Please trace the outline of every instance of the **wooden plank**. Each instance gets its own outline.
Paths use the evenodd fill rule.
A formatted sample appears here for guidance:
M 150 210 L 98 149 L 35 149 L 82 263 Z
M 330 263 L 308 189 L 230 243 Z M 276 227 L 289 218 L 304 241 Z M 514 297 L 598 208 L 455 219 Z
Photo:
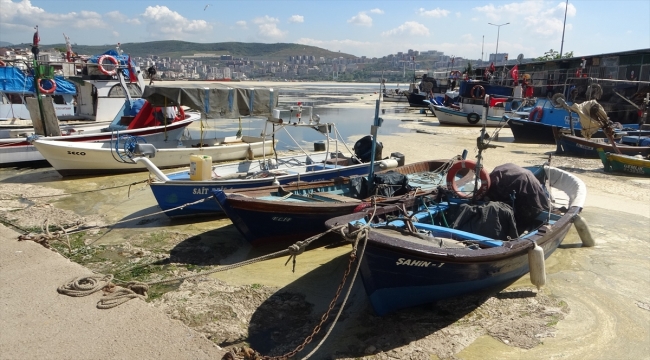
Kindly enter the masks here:
M 319 193 L 321 192 L 317 192 L 312 194 L 313 197 L 318 197 L 330 200 L 339 201 L 337 202 L 354 203 L 359 203 L 362 201 L 361 200 L 350 197 L 343 196 L 325 192 Z

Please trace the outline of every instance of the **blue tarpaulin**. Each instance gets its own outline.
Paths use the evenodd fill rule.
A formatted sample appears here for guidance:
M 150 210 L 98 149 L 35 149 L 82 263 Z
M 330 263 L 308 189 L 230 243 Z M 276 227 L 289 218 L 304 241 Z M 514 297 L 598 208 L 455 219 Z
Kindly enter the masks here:
M 0 67 L 0 91 L 7 93 L 17 93 L 22 94 L 26 93 L 31 94 L 35 93 L 34 86 L 34 80 L 33 76 L 27 75 L 21 70 L 15 67 L 7 66 L 5 67 Z M 74 84 L 60 76 L 55 76 L 54 80 L 56 84 L 55 95 L 72 94 L 76 94 L 76 88 Z

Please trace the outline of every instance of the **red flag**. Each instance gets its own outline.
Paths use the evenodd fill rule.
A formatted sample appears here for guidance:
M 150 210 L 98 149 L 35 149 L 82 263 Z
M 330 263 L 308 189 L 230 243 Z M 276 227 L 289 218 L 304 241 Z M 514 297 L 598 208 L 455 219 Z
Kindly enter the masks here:
M 131 83 L 136 82 L 137 82 L 137 78 L 135 72 L 133 68 L 131 59 L 129 54 L 127 61 L 128 65 L 129 80 Z
M 33 36 L 33 45 L 34 47 L 38 47 L 39 46 L 40 38 L 38 28 L 38 26 L 35 27 L 36 31 Z
M 510 75 L 514 80 L 518 80 L 518 65 L 516 65 L 509 71 Z
M 494 73 L 496 70 L 493 62 L 492 62 L 489 68 L 489 71 L 492 73 Z
M 490 97 L 490 101 L 489 106 L 492 107 L 496 106 L 497 104 L 506 102 L 507 100 L 507 98 L 496 98 Z

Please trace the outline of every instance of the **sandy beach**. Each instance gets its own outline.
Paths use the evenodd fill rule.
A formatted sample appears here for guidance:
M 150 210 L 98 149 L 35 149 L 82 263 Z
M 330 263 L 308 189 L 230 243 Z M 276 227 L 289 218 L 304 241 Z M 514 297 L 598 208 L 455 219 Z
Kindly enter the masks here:
M 160 336 L 171 348 L 184 349 L 181 353 L 139 351 L 140 358 L 200 358 L 219 355 L 234 347 L 249 346 L 265 355 L 280 355 L 293 349 L 309 335 L 330 302 L 347 264 L 350 245 L 330 236 L 297 258 L 295 273 L 282 257 L 152 290 L 147 302 L 138 299 L 108 311 L 94 308 L 98 296 L 71 299 L 55 293 L 62 277 L 50 276 L 38 284 L 52 305 L 63 308 L 79 308 L 80 316 L 66 319 L 58 326 L 47 323 L 49 308 L 41 303 L 45 297 L 28 296 L 28 290 L 9 291 L 9 287 L 28 288 L 26 280 L 36 272 L 50 273 L 61 264 L 73 265 L 65 275 L 114 272 L 117 278 L 145 281 L 193 273 L 261 256 L 274 249 L 249 247 L 227 218 L 171 220 L 160 212 L 147 184 L 130 184 L 147 179 L 147 173 L 86 178 L 61 178 L 52 168 L 4 168 L 0 170 L 0 214 L 4 224 L 0 242 L 2 260 L 26 250 L 47 253 L 49 263 L 22 263 L 3 260 L 0 276 L 3 291 L 0 297 L 0 359 L 86 358 L 84 352 L 63 352 L 73 341 L 73 336 L 64 336 L 67 327 L 95 329 L 88 336 L 93 337 L 104 324 L 82 319 L 109 311 L 121 327 L 138 322 L 166 336 L 143 332 L 115 339 L 116 347 L 122 341 L 155 347 L 143 337 Z M 551 165 L 575 174 L 587 184 L 588 194 L 583 214 L 598 245 L 584 249 L 574 228 L 559 249 L 547 260 L 547 285 L 538 291 L 526 275 L 498 293 L 480 294 L 410 309 L 379 318 L 371 310 L 360 279 L 356 280 L 342 318 L 312 359 L 649 359 L 650 351 L 650 179 L 603 173 L 601 160 L 552 156 Z M 380 135 L 385 157 L 391 152 L 404 153 L 407 163 L 431 159 L 450 159 L 467 149 L 473 159 L 480 128 L 441 126 L 431 114 L 425 115 L 397 103 L 382 103 L 384 122 L 398 123 L 404 132 Z M 514 143 L 509 128 L 500 130 L 496 149 L 490 149 L 483 155 L 488 171 L 501 164 L 538 165 L 548 161 L 556 146 Z M 58 253 L 31 243 L 17 242 L 17 233 L 40 228 L 45 220 L 64 226 L 74 223 L 105 225 L 138 217 L 133 221 L 91 231 L 73 239 L 73 252 L 60 244 L 52 244 Z M 369 132 L 377 94 L 370 91 L 341 97 L 344 102 L 328 104 L 324 107 L 368 109 Z M 247 82 L 259 86 L 298 89 L 311 86 L 354 87 L 360 84 L 268 82 Z M 95 358 L 109 358 L 108 342 L 99 342 Z M 321 339 L 323 331 L 296 358 L 306 355 Z M 192 341 L 177 345 L 181 331 L 188 331 Z M 345 134 L 350 145 L 365 134 Z M 137 301 L 142 309 L 143 318 L 133 317 Z M 30 273 L 16 271 L 16 267 L 30 268 Z M 126 358 L 128 353 L 116 352 L 116 358 Z M 170 321 L 147 322 L 162 317 Z M 319 95 L 307 95 L 306 101 Z

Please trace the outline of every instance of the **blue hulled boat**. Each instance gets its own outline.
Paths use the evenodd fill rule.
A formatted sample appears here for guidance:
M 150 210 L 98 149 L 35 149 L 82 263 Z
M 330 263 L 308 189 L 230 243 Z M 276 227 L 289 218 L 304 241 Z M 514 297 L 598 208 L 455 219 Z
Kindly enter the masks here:
M 368 190 L 367 177 L 356 177 L 331 181 L 227 191 L 215 190 L 215 197 L 223 210 L 237 228 L 248 241 L 255 244 L 279 241 L 289 241 L 302 240 L 325 230 L 325 221 L 331 218 L 348 214 L 371 205 L 372 201 L 380 206 L 403 201 L 410 206 L 419 202 L 422 196 L 434 194 L 438 186 L 445 184 L 444 172 L 452 163 L 454 159 L 425 161 L 401 166 L 389 171 L 375 174 L 373 183 Z M 372 189 L 377 189 L 379 195 L 373 196 L 376 192 Z
M 485 204 L 471 205 L 452 199 L 445 201 L 430 201 L 415 210 L 399 206 L 389 206 L 370 211 L 356 213 L 329 220 L 326 224 L 328 228 L 343 227 L 343 233 L 353 237 L 356 230 L 369 229 L 365 247 L 360 242 L 357 253 L 361 262 L 360 270 L 366 292 L 376 313 L 382 315 L 404 308 L 471 293 L 494 286 L 503 286 L 525 274 L 531 270 L 531 281 L 538 286 L 544 282 L 543 258 L 549 257 L 562 241 L 569 230 L 573 221 L 581 221 L 579 214 L 583 206 L 587 190 L 581 180 L 569 173 L 555 168 L 546 167 L 545 171 L 554 187 L 568 195 L 568 202 L 562 205 L 569 209 L 560 214 L 557 208 L 549 213 L 549 209 L 527 214 L 535 217 L 524 228 L 507 213 L 508 205 L 494 201 Z M 517 201 L 529 202 L 522 192 L 524 188 L 518 187 Z M 515 209 L 529 208 L 515 202 Z M 487 221 L 477 220 L 485 215 L 490 215 Z M 521 210 L 515 210 L 515 216 L 522 215 Z M 534 261 L 529 260 L 532 252 Z

